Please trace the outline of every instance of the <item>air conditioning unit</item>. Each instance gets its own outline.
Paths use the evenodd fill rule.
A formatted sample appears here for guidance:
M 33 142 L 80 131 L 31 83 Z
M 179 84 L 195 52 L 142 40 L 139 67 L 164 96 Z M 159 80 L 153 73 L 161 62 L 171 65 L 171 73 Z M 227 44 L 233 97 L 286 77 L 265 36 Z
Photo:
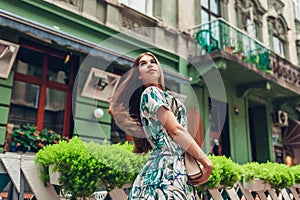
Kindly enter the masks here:
M 274 113 L 274 125 L 280 127 L 287 127 L 288 125 L 288 115 L 287 113 L 280 110 L 278 110 L 278 111 Z

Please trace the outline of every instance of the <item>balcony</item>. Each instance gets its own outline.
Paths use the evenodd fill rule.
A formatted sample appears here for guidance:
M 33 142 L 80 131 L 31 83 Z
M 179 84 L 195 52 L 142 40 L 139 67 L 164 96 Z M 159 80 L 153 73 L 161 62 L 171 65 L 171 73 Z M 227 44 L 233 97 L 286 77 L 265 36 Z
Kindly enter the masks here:
M 275 83 L 281 87 L 287 89 L 291 92 L 288 96 L 300 95 L 300 69 L 289 62 L 289 61 L 277 55 L 259 41 L 241 30 L 231 25 L 220 17 L 219 19 L 195 27 L 189 30 L 194 37 L 195 47 L 194 52 L 189 61 L 194 64 L 204 60 L 202 59 L 207 56 L 214 61 L 221 59 L 226 61 L 227 68 L 234 65 L 238 67 L 239 71 L 243 68 L 249 77 L 240 82 L 237 82 L 238 85 L 245 84 L 250 81 L 269 81 Z M 231 80 L 236 78 L 230 76 Z M 249 73 L 249 70 L 255 73 Z M 256 76 L 260 74 L 259 78 Z

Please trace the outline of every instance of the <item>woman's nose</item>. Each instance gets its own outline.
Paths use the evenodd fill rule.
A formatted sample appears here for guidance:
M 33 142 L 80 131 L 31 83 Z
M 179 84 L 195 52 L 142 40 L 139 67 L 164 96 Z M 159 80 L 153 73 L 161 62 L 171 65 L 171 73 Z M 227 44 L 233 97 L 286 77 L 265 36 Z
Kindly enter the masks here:
M 150 62 L 148 63 L 147 64 L 148 69 L 149 68 L 153 67 L 152 63 Z

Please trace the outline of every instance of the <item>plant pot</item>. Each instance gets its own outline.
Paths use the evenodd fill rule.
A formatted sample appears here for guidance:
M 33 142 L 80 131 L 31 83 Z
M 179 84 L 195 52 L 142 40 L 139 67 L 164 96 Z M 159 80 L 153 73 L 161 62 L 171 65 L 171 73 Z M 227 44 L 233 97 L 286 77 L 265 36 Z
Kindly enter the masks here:
M 61 176 L 61 172 L 55 171 L 57 172 L 51 172 L 51 171 L 53 167 L 53 165 L 50 165 L 49 168 L 49 173 L 50 183 L 54 185 L 61 185 L 59 182 L 59 180 Z
M 259 179 L 254 179 L 256 180 L 253 180 L 249 182 L 243 181 L 243 187 L 246 189 L 253 191 L 264 191 L 266 187 L 266 186 L 265 182 Z
M 300 188 L 300 183 L 295 183 L 292 185 L 296 188 Z
M 104 200 L 106 197 L 108 193 L 107 191 L 97 191 L 99 192 L 94 192 L 93 195 L 96 200 Z

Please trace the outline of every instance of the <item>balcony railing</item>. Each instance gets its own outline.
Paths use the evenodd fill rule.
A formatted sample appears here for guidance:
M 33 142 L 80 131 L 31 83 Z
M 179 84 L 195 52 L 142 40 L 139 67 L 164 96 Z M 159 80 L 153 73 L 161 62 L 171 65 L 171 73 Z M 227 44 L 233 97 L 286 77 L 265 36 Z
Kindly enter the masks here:
M 244 32 L 237 28 L 231 25 L 223 19 L 220 18 L 205 24 L 200 25 L 191 29 L 190 30 L 194 37 L 197 44 L 195 46 L 195 52 L 194 56 L 202 55 L 208 53 L 218 50 L 224 51 L 234 55 L 245 62 L 251 63 L 255 65 L 259 69 L 269 73 L 272 73 L 270 65 L 270 50 L 263 45 L 262 43 L 248 35 Z

